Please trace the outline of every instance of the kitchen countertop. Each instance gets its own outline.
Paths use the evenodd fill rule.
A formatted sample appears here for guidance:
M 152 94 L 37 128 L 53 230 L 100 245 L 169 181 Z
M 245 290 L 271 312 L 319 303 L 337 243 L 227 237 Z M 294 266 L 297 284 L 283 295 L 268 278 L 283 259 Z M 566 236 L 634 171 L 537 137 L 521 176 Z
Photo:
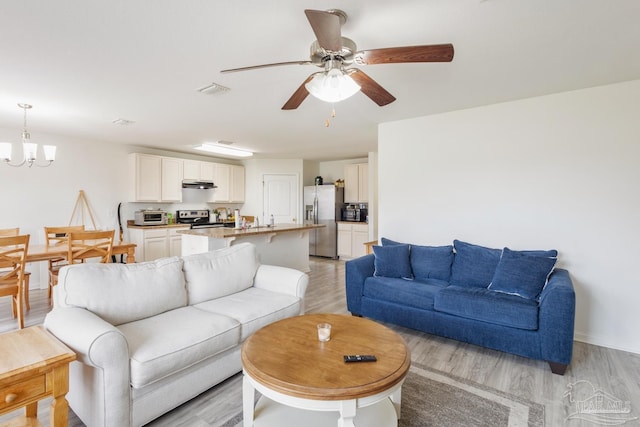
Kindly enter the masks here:
M 220 227 L 222 228 L 206 228 L 183 230 L 177 232 L 180 234 L 186 234 L 196 236 L 200 236 L 212 238 L 223 238 L 247 236 L 262 235 L 278 233 L 302 231 L 317 228 L 325 227 L 325 224 L 312 224 L 308 225 L 292 224 L 285 224 L 279 223 L 272 227 L 266 226 L 261 226 L 257 228 L 237 229 Z
M 133 220 L 128 220 L 127 223 L 127 228 L 142 229 L 157 229 L 182 227 L 183 228 L 188 228 L 191 226 L 188 224 L 177 223 L 162 225 L 135 225 Z

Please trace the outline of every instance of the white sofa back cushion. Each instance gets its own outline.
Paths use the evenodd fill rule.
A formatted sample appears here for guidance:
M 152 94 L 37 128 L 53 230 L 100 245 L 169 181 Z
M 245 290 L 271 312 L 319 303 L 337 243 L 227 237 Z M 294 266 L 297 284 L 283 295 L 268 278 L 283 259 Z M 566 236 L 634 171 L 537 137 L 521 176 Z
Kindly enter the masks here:
M 183 266 L 188 295 L 188 304 L 192 305 L 238 292 L 253 286 L 254 278 L 259 265 L 257 258 L 255 246 L 250 243 L 241 243 L 230 247 L 199 254 L 190 255 L 183 257 Z
M 109 264 L 91 263 L 68 266 L 61 269 L 54 299 L 56 306 L 71 306 L 87 309 L 115 326 L 149 317 L 180 307 L 186 306 L 187 295 L 182 267 L 182 260 L 176 256 L 148 262 L 129 264 Z

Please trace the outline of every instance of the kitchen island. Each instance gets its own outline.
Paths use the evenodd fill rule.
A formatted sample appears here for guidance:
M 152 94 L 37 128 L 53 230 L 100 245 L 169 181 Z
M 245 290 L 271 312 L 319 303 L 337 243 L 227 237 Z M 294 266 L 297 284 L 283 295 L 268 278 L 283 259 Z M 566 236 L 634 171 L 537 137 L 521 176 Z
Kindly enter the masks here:
M 243 229 L 221 228 L 208 228 L 181 230 L 176 233 L 182 234 L 182 256 L 206 252 L 230 246 L 237 243 L 248 242 L 255 244 L 260 263 L 282 266 L 306 272 L 310 271 L 309 264 L 309 230 L 326 226 L 321 224 L 309 224 L 305 225 L 293 224 L 277 224 L 273 226 L 265 226 Z

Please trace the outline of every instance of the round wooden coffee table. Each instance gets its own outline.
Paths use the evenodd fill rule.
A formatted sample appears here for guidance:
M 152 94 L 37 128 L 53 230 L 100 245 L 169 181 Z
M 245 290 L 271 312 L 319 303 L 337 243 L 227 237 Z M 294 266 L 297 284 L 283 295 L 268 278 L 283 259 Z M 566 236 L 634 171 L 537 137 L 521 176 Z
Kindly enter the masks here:
M 302 425 L 306 427 L 336 425 L 340 427 L 352 427 L 355 421 L 358 425 L 395 426 L 400 416 L 401 388 L 411 362 L 410 351 L 402 338 L 390 329 L 373 321 L 348 315 L 328 314 L 311 314 L 284 319 L 264 327 L 247 339 L 242 347 L 243 383 L 243 414 L 245 426 L 263 426 Z M 370 354 L 377 356 L 377 362 L 345 363 L 343 355 Z M 317 337 L 317 323 L 328 323 L 332 325 L 330 342 L 320 342 Z M 262 397 L 254 408 L 255 389 L 261 393 Z

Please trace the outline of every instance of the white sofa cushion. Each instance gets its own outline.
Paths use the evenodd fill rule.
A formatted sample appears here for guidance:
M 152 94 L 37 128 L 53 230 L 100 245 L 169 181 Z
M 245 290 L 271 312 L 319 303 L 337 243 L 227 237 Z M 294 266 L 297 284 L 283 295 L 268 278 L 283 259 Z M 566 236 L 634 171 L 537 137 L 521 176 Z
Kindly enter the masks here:
M 257 258 L 255 246 L 250 243 L 242 243 L 230 247 L 199 254 L 190 255 L 183 257 L 183 267 L 188 295 L 188 304 L 192 305 L 238 292 L 251 287 L 259 264 Z
M 90 263 L 63 267 L 60 272 L 54 300 L 57 306 L 72 306 L 87 309 L 113 325 L 117 325 L 142 319 L 177 308 L 185 306 L 187 302 L 187 295 L 182 267 L 182 260 L 176 256 L 148 262 L 129 264 L 112 264 Z
M 240 324 L 232 318 L 218 314 L 203 311 L 187 306 L 148 318 L 118 326 L 129 344 L 131 385 L 135 388 L 140 388 L 187 368 L 238 344 L 240 336 Z
M 210 312 L 222 314 L 230 317 L 241 323 L 241 336 L 239 340 L 243 341 L 259 329 L 264 326 L 278 320 L 301 314 L 302 308 L 302 300 L 294 296 L 253 287 L 237 293 L 198 304 L 193 307 Z

